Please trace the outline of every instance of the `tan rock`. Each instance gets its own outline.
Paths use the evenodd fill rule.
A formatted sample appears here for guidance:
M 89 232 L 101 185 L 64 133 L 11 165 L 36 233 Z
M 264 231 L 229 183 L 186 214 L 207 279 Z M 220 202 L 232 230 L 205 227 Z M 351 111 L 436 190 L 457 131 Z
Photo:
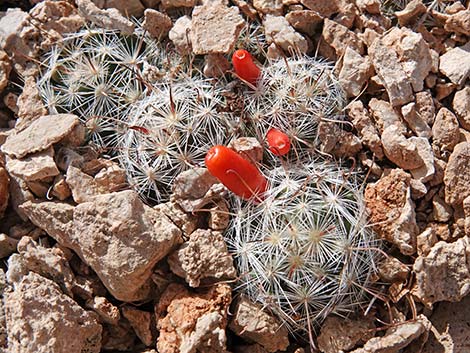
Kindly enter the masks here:
M 464 83 L 466 79 L 470 76 L 470 55 L 468 55 L 470 51 L 470 42 L 460 47 L 456 47 L 447 51 L 445 54 L 441 55 L 439 63 L 439 71 L 450 79 L 451 82 L 460 85 Z
M 463 202 L 464 216 L 465 217 L 464 224 L 466 234 L 470 234 L 470 196 L 469 196 L 465 198 Z
M 459 11 L 449 16 L 446 21 L 444 27 L 446 31 L 462 34 L 466 36 L 470 36 L 470 10 L 462 10 L 464 11 Z
M 101 320 L 106 323 L 114 325 L 117 325 L 120 318 L 120 313 L 118 308 L 111 303 L 104 297 L 96 296 L 86 302 L 85 305 L 87 308 L 92 310 L 97 313 Z
M 206 284 L 224 279 L 233 279 L 236 275 L 236 271 L 233 265 L 233 260 L 227 249 L 223 236 L 220 232 L 208 230 L 198 229 L 191 234 L 189 241 L 185 242 L 180 248 L 168 257 L 168 262 L 172 271 L 179 276 L 185 278 L 186 282 L 192 287 L 198 287 L 202 282 Z
M 162 213 L 170 219 L 177 227 L 181 229 L 185 237 L 189 237 L 192 232 L 197 229 L 199 221 L 198 217 L 191 213 L 186 213 L 174 200 L 169 202 L 159 204 L 153 208 Z
M 118 30 L 125 34 L 132 34 L 134 31 L 135 25 L 129 20 L 122 16 L 120 12 L 115 8 L 111 8 L 104 10 L 101 9 L 95 5 L 89 0 L 75 0 L 79 11 L 83 16 L 87 20 L 99 27 L 111 30 Z
M 59 170 L 57 168 L 53 158 L 54 154 L 53 148 L 49 147 L 48 149 L 28 156 L 22 159 L 6 158 L 6 168 L 10 174 L 12 174 L 26 181 L 31 181 L 42 180 L 59 174 Z
M 291 26 L 296 30 L 307 35 L 312 36 L 317 28 L 321 23 L 323 19 L 317 12 L 310 10 L 294 10 L 287 13 L 285 17 Z
M 388 127 L 393 126 L 393 125 L 397 127 L 399 132 L 403 134 L 406 132 L 406 128 L 399 115 L 396 113 L 391 104 L 385 101 L 372 98 L 369 102 L 369 109 L 371 114 L 380 133 L 382 133 Z
M 207 54 L 205 57 L 205 64 L 203 70 L 204 75 L 207 77 L 217 78 L 221 77 L 227 73 L 231 69 L 231 65 L 225 56 L 221 54 Z
M 333 17 L 333 21 L 334 21 L 344 26 L 349 29 L 352 29 L 356 20 L 356 18 L 360 15 L 360 11 L 359 10 L 353 2 L 345 1 L 344 1 L 342 7 L 340 11 L 337 15 Z
M 4 168 L 0 167 L 0 219 L 3 218 L 4 213 L 8 205 L 9 197 L 10 199 L 9 185 L 10 179 L 7 172 Z
M 51 281 L 31 271 L 13 286 L 13 291 L 4 293 L 4 298 L 9 349 L 11 353 L 41 353 L 64 352 L 64 346 L 69 353 L 91 352 L 100 352 L 101 344 L 101 325 L 96 321 L 96 316 L 84 310 L 68 296 L 62 293 L 58 285 Z
M 285 351 L 289 344 L 288 333 L 286 327 L 281 325 L 276 318 L 272 316 L 265 311 L 258 305 L 251 302 L 245 298 L 241 297 L 236 303 L 233 312 L 233 316 L 228 327 L 239 336 L 245 339 L 256 342 L 265 348 L 268 352 Z
M 140 310 L 130 306 L 125 306 L 121 308 L 122 314 L 129 322 L 134 330 L 136 334 L 145 346 L 151 346 L 155 344 L 155 337 L 152 331 L 152 326 L 154 323 L 152 319 L 152 314 L 148 312 Z
M 414 204 L 411 199 L 410 184 L 410 175 L 399 169 L 393 169 L 390 174 L 382 178 L 376 183 L 367 185 L 365 192 L 365 198 L 366 206 L 369 210 L 371 223 L 376 225 L 374 228 L 378 235 L 395 244 L 403 254 L 410 255 L 416 252 L 416 237 L 418 233 L 418 228 L 415 215 Z
M 330 153 L 339 158 L 354 156 L 356 154 L 361 150 L 362 146 L 359 138 L 350 132 L 342 130 L 337 124 L 330 122 L 321 122 L 318 127 L 318 137 L 321 142 L 320 146 L 321 152 Z
M 290 55 L 294 53 L 306 53 L 308 49 L 308 44 L 306 39 L 292 28 L 286 18 L 282 16 L 277 16 L 267 15 L 264 21 L 265 33 L 268 44 L 272 44 L 275 43 L 274 48 L 279 47 L 284 51 L 286 55 Z
M 357 7 L 361 10 L 367 12 L 371 14 L 380 14 L 380 8 L 381 4 L 380 1 L 376 0 L 357 0 L 356 3 Z
M 225 329 L 227 321 L 227 312 L 231 299 L 231 288 L 225 284 L 219 284 L 199 293 L 190 292 L 180 285 L 172 283 L 163 294 L 158 304 L 155 308 L 159 333 L 157 344 L 158 351 L 162 353 L 189 353 L 198 351 L 210 353 L 227 353 L 225 345 L 226 341 Z
M 221 199 L 215 203 L 215 206 L 209 209 L 209 215 L 208 224 L 209 228 L 215 231 L 224 231 L 228 226 L 230 222 L 230 210 L 225 199 Z
M 184 55 L 190 53 L 192 49 L 192 42 L 191 38 L 192 24 L 191 18 L 187 16 L 182 16 L 176 20 L 172 28 L 169 33 L 169 38 L 174 44 L 176 49 L 180 54 Z
M 27 76 L 24 83 L 23 90 L 17 101 L 18 110 L 17 114 L 19 118 L 15 126 L 16 130 L 20 131 L 31 124 L 35 120 L 43 116 L 47 115 L 48 112 L 43 103 L 36 83 L 36 78 L 32 76 Z
M 52 190 L 51 195 L 58 199 L 61 201 L 67 200 L 66 199 L 71 196 L 71 191 L 68 185 L 65 180 L 64 176 L 61 174 L 55 177 L 52 186 Z
M 16 251 L 18 240 L 7 235 L 2 233 L 0 233 L 0 257 L 1 259 L 5 258 L 9 256 L 14 252 Z
M 341 351 L 346 351 L 352 349 L 362 343 L 362 344 L 374 336 L 373 331 L 375 327 L 373 320 L 370 318 L 357 318 L 353 319 L 347 318 L 341 318 L 334 316 L 329 316 L 322 325 L 320 330 L 320 334 L 318 337 L 318 347 L 322 353 L 337 353 Z
M 107 193 L 107 190 L 99 186 L 94 179 L 94 178 L 85 173 L 83 173 L 80 169 L 70 165 L 67 171 L 66 178 L 66 182 L 70 189 L 75 202 L 81 203 L 93 200 L 95 196 Z
M 253 7 L 259 12 L 265 14 L 270 14 L 276 16 L 282 16 L 283 14 L 283 8 L 284 6 L 282 0 L 253 0 Z
M 382 133 L 381 139 L 384 152 L 388 159 L 401 168 L 407 170 L 416 169 L 424 165 L 424 161 L 421 157 L 418 151 L 417 146 L 413 138 L 407 138 L 399 132 L 399 128 L 395 125 L 391 125 L 385 129 Z M 414 138 L 417 139 L 421 138 Z
M 462 142 L 455 146 L 453 153 L 451 154 L 444 174 L 445 194 L 445 201 L 452 205 L 460 205 L 466 197 L 470 195 L 470 143 L 466 142 Z
M 426 256 L 430 252 L 432 248 L 439 240 L 437 236 L 437 233 L 433 227 L 429 226 L 422 232 L 417 236 L 417 252 L 419 256 Z
M 338 57 L 344 55 L 346 48 L 350 48 L 360 54 L 364 54 L 364 47 L 363 43 L 359 37 L 355 33 L 351 31 L 346 27 L 334 21 L 324 18 L 324 24 L 322 33 L 322 37 L 330 46 L 334 48 Z
M 419 113 L 417 108 L 417 104 L 415 102 L 411 102 L 401 107 L 402 116 L 407 123 L 410 128 L 418 137 L 422 137 L 429 138 L 432 136 L 432 131 L 424 118 Z
M 227 54 L 232 51 L 240 33 L 246 23 L 241 16 L 237 7 L 228 7 L 220 3 L 215 4 L 209 4 L 195 7 L 192 14 L 192 28 L 190 34 L 194 54 Z
M 460 138 L 459 133 L 459 126 L 458 121 L 455 115 L 448 109 L 443 107 L 438 112 L 434 123 L 432 128 L 433 138 L 433 144 L 441 151 L 452 151 L 457 143 L 458 143 Z
M 4 90 L 7 85 L 9 81 L 9 77 L 11 70 L 11 64 L 7 54 L 2 50 L 0 50 L 0 94 Z
M 259 143 L 258 139 L 251 137 L 240 137 L 233 140 L 229 143 L 228 147 L 243 155 L 243 156 L 251 161 L 256 162 L 261 162 L 263 155 L 264 150 L 260 143 Z
M 37 119 L 24 130 L 8 136 L 5 142 L 1 147 L 2 152 L 17 158 L 21 158 L 31 153 L 42 151 L 48 148 L 53 144 L 61 140 L 68 135 L 79 122 L 77 116 L 70 114 L 56 114 L 43 116 Z
M 441 101 L 445 98 L 449 96 L 455 89 L 457 85 L 453 83 L 438 83 L 434 86 L 436 94 L 435 98 L 439 101 Z
M 149 34 L 151 36 L 159 40 L 167 36 L 169 32 L 173 25 L 171 19 L 168 15 L 152 9 L 146 9 L 144 15 L 145 15 L 145 19 L 142 26 Z
M 401 27 L 406 26 L 413 23 L 417 20 L 420 15 L 424 14 L 427 10 L 426 6 L 422 2 L 422 0 L 412 0 L 407 4 L 403 10 L 395 12 L 395 16 L 396 16 Z
M 342 7 L 342 1 L 338 0 L 327 1 L 305 0 L 300 0 L 301 4 L 310 10 L 317 12 L 322 18 L 329 17 L 334 14 L 339 12 Z
M 420 117 L 423 120 L 430 126 L 432 126 L 434 122 L 435 116 L 435 108 L 433 99 L 432 94 L 428 91 L 424 91 L 416 93 L 416 105 L 417 113 Z
M 439 194 L 435 194 L 432 200 L 432 210 L 433 210 L 432 214 L 433 220 L 444 223 L 449 221 L 451 219 L 453 212 L 452 207 L 444 202 L 444 200 Z
M 409 276 L 410 272 L 410 269 L 396 258 L 389 256 L 384 259 L 379 265 L 378 270 L 378 274 L 381 280 L 388 283 L 401 282 L 405 282 Z
M 356 97 L 361 93 L 362 89 L 369 79 L 373 74 L 373 67 L 368 57 L 364 57 L 350 47 L 347 47 L 344 53 L 343 61 L 339 77 L 339 81 L 349 97 Z
M 467 236 L 452 243 L 441 241 L 434 245 L 429 253 L 425 256 L 419 256 L 413 265 L 416 281 L 412 289 L 412 293 L 420 302 L 431 308 L 433 304 L 440 301 L 459 301 L 470 292 L 470 266 L 467 260 L 470 253 L 469 239 Z
M 101 8 L 115 8 L 119 10 L 121 14 L 127 17 L 133 16 L 134 17 L 139 18 L 143 15 L 144 11 L 143 1 L 139 0 L 92 0 L 95 4 Z
M 470 86 L 467 86 L 462 89 L 456 92 L 453 101 L 452 106 L 461 126 L 466 130 L 470 131 Z
M 189 7 L 193 7 L 197 4 L 197 0 L 162 0 L 161 2 L 161 6 L 163 10 L 172 9 L 170 8 Z
M 420 158 L 424 163 L 422 166 L 415 169 L 411 169 L 410 171 L 414 179 L 418 180 L 423 183 L 425 183 L 432 179 L 435 174 L 434 160 L 434 156 L 431 145 L 427 139 L 423 137 L 412 137 L 407 140 L 416 146 L 416 150 Z

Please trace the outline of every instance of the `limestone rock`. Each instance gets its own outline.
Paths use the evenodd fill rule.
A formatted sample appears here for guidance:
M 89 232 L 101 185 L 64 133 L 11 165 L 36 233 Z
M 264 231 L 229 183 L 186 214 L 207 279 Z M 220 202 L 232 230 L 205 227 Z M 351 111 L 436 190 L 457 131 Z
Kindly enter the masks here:
M 14 252 L 16 251 L 18 240 L 10 237 L 5 234 L 1 233 L 0 234 L 0 259 L 5 258 L 9 256 Z
M 416 150 L 420 158 L 424 163 L 423 165 L 410 171 L 414 179 L 418 180 L 423 183 L 425 183 L 432 179 L 435 174 L 434 157 L 433 150 L 427 138 L 421 137 L 416 137 L 412 136 L 414 137 L 409 138 L 409 141 L 416 146 Z
M 151 346 L 155 344 L 155 338 L 152 332 L 152 326 L 154 323 L 152 319 L 152 314 L 148 312 L 140 310 L 130 306 L 126 306 L 121 309 L 123 315 L 129 322 L 137 335 L 144 345 Z
M 191 287 L 198 287 L 202 281 L 204 282 L 225 279 L 233 279 L 236 275 L 236 271 L 233 265 L 233 260 L 227 249 L 223 236 L 220 232 L 208 230 L 199 229 L 191 234 L 189 241 L 185 242 L 180 248 L 168 257 L 168 262 L 172 271 L 179 276 L 184 278 Z
M 75 202 L 80 203 L 90 201 L 96 196 L 101 194 L 105 194 L 106 192 L 105 188 L 100 188 L 94 179 L 94 178 L 83 172 L 78 168 L 72 165 L 70 165 L 67 170 L 66 178 L 66 182 L 70 189 L 72 193 L 73 198 Z
M 190 53 L 192 49 L 192 42 L 191 38 L 192 24 L 191 18 L 187 16 L 182 16 L 176 20 L 172 28 L 169 33 L 169 38 L 174 44 L 176 49 L 181 55 L 185 55 Z
M 460 205 L 466 197 L 470 195 L 470 143 L 466 142 L 463 142 L 455 146 L 454 150 L 450 156 L 444 175 L 445 193 L 445 201 L 452 205 Z
M 322 18 L 329 17 L 334 14 L 340 12 L 342 5 L 342 1 L 340 0 L 325 1 L 307 0 L 300 0 L 301 4 L 310 10 L 317 12 Z
M 11 64 L 7 54 L 4 51 L 0 50 L 0 93 L 3 93 L 2 92 L 7 85 L 9 81 L 8 82 L 10 71 L 11 73 Z
M 54 152 L 53 148 L 49 147 L 48 149 L 28 156 L 22 159 L 6 158 L 6 167 L 9 173 L 18 177 L 25 181 L 31 181 L 42 180 L 59 174 L 59 170 L 57 168 L 53 158 Z
M 448 109 L 443 107 L 438 112 L 432 129 L 433 135 L 433 145 L 437 146 L 440 151 L 452 151 L 457 143 L 459 142 L 459 126 L 458 121 L 455 115 Z
M 149 34 L 151 36 L 159 40 L 167 36 L 169 32 L 172 27 L 172 23 L 171 18 L 167 15 L 158 11 L 151 9 L 146 9 L 144 15 L 145 15 L 145 19 L 142 26 Z
M 426 6 L 422 2 L 422 0 L 412 0 L 407 4 L 403 10 L 395 12 L 395 16 L 397 17 L 399 25 L 403 27 L 413 23 L 420 15 L 424 14 L 427 10 Z
M 284 6 L 282 0 L 253 0 L 253 7 L 259 12 L 265 14 L 269 14 L 277 16 L 282 16 L 283 14 L 283 8 Z
M 347 47 L 344 53 L 343 62 L 339 77 L 340 83 L 349 97 L 354 97 L 359 95 L 362 89 L 372 75 L 373 73 L 373 67 L 368 57 L 364 57 L 350 47 Z
M 240 33 L 246 23 L 241 16 L 237 7 L 228 7 L 220 3 L 214 4 L 210 3 L 205 5 L 195 7 L 192 14 L 192 27 L 190 35 L 194 53 L 198 55 L 201 54 L 227 54 L 232 51 Z
M 435 108 L 433 99 L 432 94 L 428 91 L 424 91 L 416 93 L 416 105 L 415 105 L 417 112 L 421 119 L 425 121 L 429 126 L 433 125 L 435 117 Z
M 357 0 L 356 3 L 357 7 L 361 10 L 367 12 L 371 14 L 380 14 L 380 6 L 381 4 L 379 0 Z
M 267 15 L 264 21 L 265 33 L 268 44 L 275 44 L 274 49 L 277 45 L 284 51 L 286 55 L 290 55 L 294 52 L 302 53 L 306 53 L 308 49 L 308 44 L 306 39 L 292 28 L 286 18 L 282 16 L 277 16 Z
M 193 7 L 197 4 L 197 0 L 162 0 L 161 2 L 161 6 L 163 10 L 182 7 Z
M 419 153 L 415 141 L 411 138 L 407 138 L 400 133 L 399 129 L 396 125 L 392 125 L 384 129 L 381 137 L 382 145 L 386 156 L 391 161 L 401 168 L 407 170 L 416 169 L 424 165 L 424 162 Z
M 446 20 L 444 27 L 446 31 L 462 34 L 466 36 L 470 36 L 470 10 L 462 10 L 464 11 L 459 11 L 449 16 Z
M 401 111 L 404 118 L 410 128 L 418 137 L 422 137 L 429 138 L 432 136 L 432 131 L 427 122 L 419 113 L 417 108 L 417 104 L 414 102 L 412 102 L 402 106 Z
M 76 0 L 77 5 L 80 13 L 82 14 L 84 18 L 93 23 L 97 26 L 103 28 L 111 30 L 118 30 L 125 34 L 132 34 L 134 31 L 135 25 L 129 20 L 122 16 L 120 12 L 115 8 L 111 8 L 103 10 L 98 7 L 89 0 Z
M 19 131 L 31 124 L 35 120 L 42 116 L 47 115 L 48 112 L 43 103 L 36 82 L 36 78 L 32 76 L 27 76 L 24 83 L 23 90 L 17 101 L 18 111 L 17 113 L 18 117 L 17 123 L 15 124 L 15 128 Z
M 251 302 L 245 298 L 241 298 L 237 301 L 233 313 L 233 317 L 228 327 L 240 337 L 257 343 L 264 347 L 268 352 L 285 351 L 289 344 L 288 332 L 285 326 L 281 326 L 277 319 L 261 309 L 258 305 Z
M 42 151 L 48 148 L 53 144 L 61 140 L 71 133 L 75 126 L 79 124 L 79 121 L 77 116 L 69 114 L 44 115 L 36 120 L 25 129 L 15 134 L 10 134 L 7 138 L 5 142 L 1 147 L 2 152 L 10 156 L 21 158 L 31 153 Z
M 466 130 L 470 131 L 470 86 L 467 86 L 462 89 L 456 92 L 453 101 L 452 106 L 461 126 Z
M 349 48 L 361 55 L 364 54 L 364 45 L 362 41 L 355 33 L 351 31 L 346 27 L 334 21 L 324 18 L 324 24 L 322 33 L 322 37 L 330 46 L 334 48 L 338 57 L 342 56 L 345 52 L 346 48 Z
M 317 12 L 310 10 L 294 10 L 287 13 L 285 17 L 291 26 L 296 30 L 302 33 L 304 33 L 312 37 L 316 29 L 321 23 L 323 19 Z
M 377 224 L 374 228 L 378 235 L 395 244 L 403 254 L 408 255 L 415 253 L 416 249 L 416 238 L 418 231 L 413 201 L 411 200 L 410 183 L 410 175 L 399 169 L 393 169 L 390 174 L 382 178 L 376 183 L 367 185 L 365 192 L 365 201 L 370 213 L 370 223 Z
M 432 226 L 428 226 L 426 229 L 417 236 L 417 252 L 419 256 L 426 256 L 431 250 L 434 245 L 439 241 L 435 230 Z
M 8 338 L 9 352 L 14 353 L 58 353 L 66 351 L 72 353 L 93 352 L 100 353 L 101 343 L 101 325 L 96 321 L 96 316 L 84 310 L 68 296 L 63 294 L 57 284 L 33 272 L 23 276 L 18 283 L 14 283 L 13 290 L 4 294 L 4 298 Z
M 3 218 L 4 213 L 8 205 L 9 197 L 9 185 L 10 179 L 7 172 L 4 168 L 0 167 L 0 219 Z
M 218 200 L 220 201 L 215 202 L 215 206 L 209 209 L 209 217 L 208 224 L 209 228 L 215 231 L 223 231 L 229 226 L 230 220 L 230 210 L 225 199 Z
M 456 47 L 447 51 L 445 54 L 441 55 L 439 63 L 439 71 L 450 79 L 451 82 L 460 85 L 464 83 L 466 79 L 470 76 L 470 42 L 460 47 Z
M 399 128 L 398 129 L 401 134 L 403 134 L 406 132 L 406 128 L 399 115 L 396 113 L 391 104 L 385 101 L 372 98 L 369 102 L 369 108 L 372 115 L 375 121 L 377 128 L 381 134 L 387 127 L 394 125 Z
M 429 253 L 425 256 L 419 256 L 413 265 L 416 281 L 412 289 L 412 293 L 420 302 L 431 308 L 433 304 L 440 301 L 459 301 L 470 292 L 470 265 L 468 261 L 470 254 L 470 247 L 468 235 L 452 243 L 441 241 L 434 245 Z

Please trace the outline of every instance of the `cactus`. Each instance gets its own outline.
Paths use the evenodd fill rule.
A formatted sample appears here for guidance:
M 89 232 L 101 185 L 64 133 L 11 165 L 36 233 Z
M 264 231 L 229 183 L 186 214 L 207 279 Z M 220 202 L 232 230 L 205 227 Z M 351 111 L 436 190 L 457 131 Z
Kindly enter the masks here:
M 370 291 L 372 276 L 375 272 L 379 243 L 367 225 L 361 189 L 357 184 L 357 175 L 332 163 L 304 158 L 304 162 L 275 168 L 265 172 L 269 185 L 262 202 L 256 203 L 233 199 L 232 206 L 233 218 L 226 234 L 226 238 L 237 265 L 240 280 L 239 289 L 248 295 L 253 301 L 258 302 L 278 316 L 292 331 L 305 331 L 310 332 L 330 314 L 346 315 L 365 302 L 366 292 Z
M 258 23 L 254 22 L 247 22 L 247 23 L 240 33 L 239 37 L 235 45 L 235 49 L 245 49 L 256 58 L 264 62 L 267 49 L 267 43 L 266 38 L 264 32 L 262 28 Z

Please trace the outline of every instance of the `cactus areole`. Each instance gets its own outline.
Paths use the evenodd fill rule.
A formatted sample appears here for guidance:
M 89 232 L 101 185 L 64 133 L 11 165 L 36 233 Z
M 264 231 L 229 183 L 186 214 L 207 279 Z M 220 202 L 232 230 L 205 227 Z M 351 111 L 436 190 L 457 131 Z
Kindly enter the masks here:
M 235 51 L 232 57 L 232 63 L 235 71 L 238 76 L 245 81 L 246 81 L 255 86 L 257 81 L 261 74 L 260 68 L 255 64 L 251 55 L 248 51 L 241 49 Z
M 246 200 L 255 199 L 261 199 L 262 195 L 265 191 L 267 186 L 267 180 L 261 173 L 256 166 L 236 152 L 227 147 L 218 145 L 211 148 L 207 153 L 205 159 L 205 163 L 210 173 L 214 176 L 231 191 L 238 196 Z

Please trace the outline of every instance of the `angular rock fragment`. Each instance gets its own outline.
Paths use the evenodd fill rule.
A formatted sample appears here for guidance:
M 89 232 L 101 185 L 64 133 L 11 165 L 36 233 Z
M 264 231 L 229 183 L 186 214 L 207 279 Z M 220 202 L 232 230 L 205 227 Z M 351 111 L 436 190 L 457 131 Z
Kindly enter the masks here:
M 158 11 L 151 9 L 146 9 L 144 15 L 145 15 L 145 19 L 142 25 L 143 28 L 148 32 L 150 36 L 159 40 L 167 36 L 169 32 L 172 27 L 172 23 L 171 18 L 167 15 Z
M 4 213 L 8 205 L 8 202 L 10 197 L 9 193 L 9 189 L 10 179 L 7 172 L 4 168 L 0 167 L 0 219 L 3 218 Z
M 5 293 L 4 298 L 9 350 L 12 353 L 57 353 L 66 351 L 71 353 L 94 352 L 99 353 L 101 346 L 101 325 L 97 322 L 96 315 L 84 310 L 68 296 L 62 293 L 58 285 L 52 281 L 32 272 L 22 277 L 18 283 L 14 283 L 13 290 Z
M 432 226 L 429 226 L 422 232 L 417 236 L 417 252 L 419 256 L 426 256 L 431 250 L 434 245 L 439 241 L 437 237 L 437 233 Z
M 11 64 L 7 54 L 4 51 L 0 50 L 0 93 L 3 93 L 2 92 L 7 85 L 9 81 L 8 82 L 10 71 L 11 73 Z
M 80 169 L 75 167 L 72 165 L 67 169 L 66 182 L 69 187 L 72 193 L 73 198 L 75 202 L 80 203 L 90 201 L 96 196 L 102 194 L 106 193 L 106 191 L 99 187 L 93 177 L 92 177 L 87 174 L 83 173 Z
M 425 183 L 432 179 L 435 174 L 434 159 L 434 155 L 431 146 L 427 138 L 421 137 L 414 137 L 414 136 L 408 139 L 410 142 L 416 146 L 416 150 L 418 154 L 420 159 L 424 162 L 422 166 L 410 170 L 411 173 L 414 179 L 418 180 L 423 183 Z
M 258 305 L 251 302 L 245 298 L 240 298 L 235 305 L 233 312 L 233 317 L 228 327 L 239 336 L 245 339 L 256 342 L 265 348 L 268 352 L 285 351 L 289 344 L 288 332 L 285 326 L 281 326 L 277 319 L 261 309 Z
M 320 147 L 320 151 L 327 153 L 331 153 L 338 158 L 349 157 L 355 155 L 361 150 L 362 146 L 359 138 L 350 132 L 341 129 L 334 122 L 321 122 L 318 127 L 318 137 L 321 142 Z
M 467 36 L 470 36 L 470 10 L 462 10 L 464 11 L 459 11 L 449 16 L 446 20 L 444 27 L 445 31 L 453 32 Z
M 407 138 L 399 132 L 399 128 L 395 125 L 391 125 L 385 129 L 382 133 L 381 139 L 384 152 L 388 159 L 401 168 L 407 170 L 416 169 L 424 165 L 424 162 L 419 153 L 415 141 L 411 138 Z
M 427 10 L 426 6 L 422 2 L 422 0 L 411 0 L 406 6 L 403 10 L 395 12 L 395 16 L 396 16 L 401 27 L 406 26 L 414 22 L 420 15 L 424 14 Z
M 162 0 L 161 2 L 161 6 L 163 10 L 172 9 L 172 8 L 189 7 L 193 7 L 197 4 L 197 0 Z
M 445 54 L 441 55 L 439 62 L 439 71 L 450 79 L 451 82 L 460 85 L 464 83 L 466 79 L 470 76 L 470 42 L 463 46 L 454 48 L 447 51 Z
M 155 338 L 153 332 L 152 327 L 155 323 L 152 319 L 152 314 L 148 312 L 140 310 L 130 306 L 126 306 L 121 309 L 123 315 L 129 322 L 137 335 L 144 345 L 151 346 L 155 344 Z
M 381 280 L 387 282 L 387 283 L 402 282 L 406 281 L 410 273 L 410 269 L 405 265 L 397 259 L 393 257 L 387 257 L 379 264 L 378 273 Z
M 285 17 L 291 26 L 296 30 L 307 35 L 312 36 L 317 28 L 321 23 L 323 19 L 317 12 L 309 10 L 294 10 L 287 13 Z
M 215 206 L 209 209 L 209 215 L 208 224 L 209 228 L 215 231 L 224 231 L 228 226 L 230 222 L 230 210 L 227 204 L 226 200 L 222 199 L 216 202 L 215 201 Z
M 362 41 L 355 33 L 351 31 L 346 27 L 334 21 L 324 18 L 324 24 L 322 33 L 322 37 L 330 46 L 334 48 L 338 57 L 342 56 L 347 48 L 349 48 L 361 55 L 364 53 L 364 45 Z
M 307 0 L 300 0 L 300 3 L 310 10 L 317 12 L 322 18 L 329 17 L 334 14 L 339 12 L 342 7 L 342 1 L 340 0 L 325 1 Z
M 403 254 L 408 255 L 415 253 L 416 249 L 416 237 L 418 233 L 418 228 L 414 209 L 415 205 L 411 199 L 410 182 L 410 175 L 399 169 L 393 169 L 389 175 L 382 178 L 376 183 L 367 185 L 365 192 L 365 198 L 366 206 L 369 210 L 371 223 L 376 225 L 374 228 L 378 235 L 391 242 L 397 246 Z
M 155 206 L 154 209 L 162 213 L 170 219 L 177 227 L 181 229 L 185 236 L 187 237 L 196 230 L 198 225 L 199 221 L 198 217 L 190 213 L 186 213 L 175 201 L 171 201 L 166 203 L 161 203 Z
M 19 131 L 23 129 L 29 125 L 35 120 L 43 116 L 47 115 L 48 112 L 44 105 L 38 88 L 36 82 L 36 78 L 33 76 L 26 76 L 22 92 L 18 98 L 17 102 L 18 112 L 17 110 L 18 119 L 15 125 L 16 130 Z
M 1 233 L 0 234 L 0 259 L 5 258 L 9 256 L 14 252 L 16 251 L 18 240 L 10 237 L 5 234 Z
M 195 7 L 192 14 L 192 27 L 190 35 L 194 54 L 227 54 L 232 51 L 240 33 L 246 23 L 241 16 L 237 7 L 228 7 L 220 3 L 203 5 Z
M 418 137 L 422 137 L 429 138 L 432 136 L 432 131 L 427 123 L 419 113 L 415 102 L 412 102 L 402 106 L 401 111 L 404 119 L 407 123 L 410 128 Z
M 9 173 L 18 177 L 25 181 L 31 181 L 42 180 L 59 174 L 59 172 L 53 158 L 54 154 L 53 148 L 49 147 L 48 149 L 28 156 L 22 159 L 6 158 L 6 167 Z
M 85 306 L 90 309 L 97 313 L 102 321 L 109 324 L 117 325 L 120 318 L 120 313 L 118 308 L 108 301 L 105 297 L 96 296 L 86 302 Z
M 406 128 L 399 115 L 396 113 L 391 104 L 385 101 L 372 98 L 369 102 L 369 108 L 378 129 L 381 133 L 388 127 L 394 125 L 398 128 L 400 133 L 406 133 Z
M 271 50 L 277 51 L 278 47 L 282 49 L 286 55 L 290 55 L 294 53 L 306 53 L 308 49 L 308 44 L 305 38 L 294 30 L 283 16 L 277 16 L 267 15 L 264 21 L 266 39 L 271 46 Z M 269 57 L 269 50 L 268 55 Z
M 411 292 L 416 298 L 426 306 L 431 308 L 434 303 L 441 301 L 459 301 L 470 292 L 470 265 L 468 261 L 470 254 L 470 247 L 468 235 L 452 243 L 441 241 L 435 244 L 427 256 L 419 256 L 414 263 L 413 268 L 416 280 Z
M 21 158 L 31 153 L 42 151 L 48 148 L 53 144 L 58 142 L 67 136 L 79 123 L 78 117 L 71 114 L 44 115 L 36 120 L 25 129 L 15 134 L 10 134 L 7 138 L 5 142 L 1 147 L 2 152 L 10 156 Z
M 135 25 L 129 20 L 122 16 L 120 12 L 115 8 L 111 8 L 104 10 L 102 10 L 91 2 L 90 0 L 76 0 L 79 11 L 83 16 L 86 19 L 93 23 L 99 27 L 111 30 L 118 30 L 125 34 L 132 34 L 134 31 Z
M 269 14 L 277 16 L 282 16 L 283 14 L 283 8 L 284 6 L 282 0 L 253 0 L 253 7 L 259 12 L 265 14 Z
M 424 91 L 416 93 L 416 106 L 417 113 L 423 121 L 424 120 L 429 126 L 433 125 L 435 117 L 435 108 L 433 99 L 432 94 L 428 91 Z
M 459 126 L 458 121 L 455 115 L 448 109 L 443 107 L 438 112 L 432 129 L 433 135 L 433 144 L 437 147 L 439 151 L 452 151 L 455 146 L 459 141 L 460 138 L 459 133 Z
M 257 138 L 249 137 L 240 137 L 231 141 L 228 146 L 232 149 L 241 154 L 247 159 L 253 162 L 261 162 L 263 155 L 264 149 L 259 142 Z
M 452 105 L 454 111 L 458 119 L 461 126 L 466 130 L 470 131 L 470 86 L 466 86 L 461 90 L 455 93 Z
M 153 6 L 145 6 L 146 7 L 154 7 L 156 4 L 152 4 L 151 2 L 156 0 L 147 0 L 148 4 L 145 4 L 146 0 L 92 0 L 95 4 L 101 8 L 105 9 L 114 8 L 119 10 L 123 15 L 128 16 L 134 16 L 132 17 L 140 18 L 144 12 L 144 6 L 145 5 L 155 5 Z
M 373 67 L 368 57 L 364 57 L 350 47 L 347 47 L 344 53 L 342 67 L 339 76 L 340 83 L 349 97 L 354 97 L 359 95 L 366 82 L 373 74 Z
M 192 24 L 191 18 L 187 16 L 182 16 L 176 20 L 172 28 L 169 32 L 169 38 L 174 44 L 176 49 L 181 55 L 185 55 L 190 53 L 192 49 L 192 42 L 191 38 Z
M 466 197 L 470 195 L 470 143 L 466 142 L 462 142 L 455 146 L 454 150 L 450 156 L 444 175 L 445 193 L 445 201 L 452 205 L 460 205 Z
M 198 287 L 201 282 L 213 281 L 225 279 L 233 279 L 236 275 L 236 271 L 233 265 L 233 260 L 227 249 L 223 236 L 220 232 L 208 230 L 199 229 L 191 234 L 189 241 L 185 242 L 180 248 L 168 257 L 168 262 L 172 271 L 179 276 L 184 278 L 191 287 Z
M 207 77 L 211 77 L 216 78 L 221 77 L 227 73 L 231 69 L 231 65 L 224 55 L 220 54 L 209 54 L 205 56 L 205 64 L 203 70 L 204 75 Z

